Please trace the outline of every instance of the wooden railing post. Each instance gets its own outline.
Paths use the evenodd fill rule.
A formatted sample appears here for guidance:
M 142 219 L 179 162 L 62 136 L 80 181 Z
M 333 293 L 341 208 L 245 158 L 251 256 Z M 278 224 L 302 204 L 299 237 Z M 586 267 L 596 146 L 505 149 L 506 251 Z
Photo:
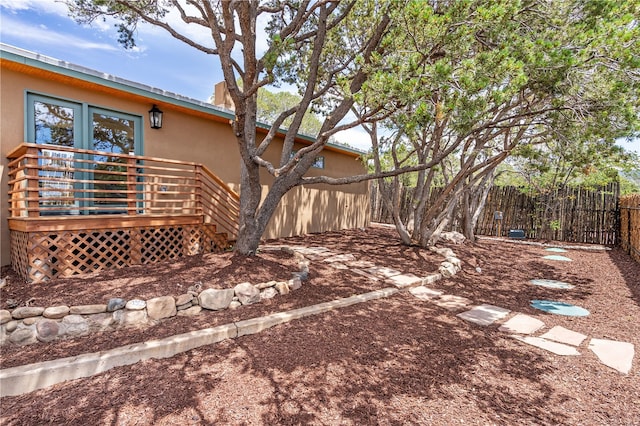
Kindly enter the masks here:
M 40 217 L 39 198 L 39 176 L 38 159 L 39 149 L 35 147 L 31 147 L 26 150 L 27 157 L 25 167 L 26 165 L 27 187 L 27 201 L 26 206 L 29 217 Z
M 202 165 L 198 164 L 194 166 L 194 170 L 196 186 L 195 197 L 196 197 L 195 202 L 196 214 L 202 214 L 204 219 L 205 212 L 204 207 L 202 200 L 202 184 L 203 186 L 202 177 Z
M 127 158 L 127 173 L 126 177 L 127 181 L 127 192 L 128 190 L 127 199 L 127 210 L 129 215 L 137 215 L 137 169 L 136 158 L 132 157 Z M 134 152 L 129 152 L 130 156 L 134 155 Z

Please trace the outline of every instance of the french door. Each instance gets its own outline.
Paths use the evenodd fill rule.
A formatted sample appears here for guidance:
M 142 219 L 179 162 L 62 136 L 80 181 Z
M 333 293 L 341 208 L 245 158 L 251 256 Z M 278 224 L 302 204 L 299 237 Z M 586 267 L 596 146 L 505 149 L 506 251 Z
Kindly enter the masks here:
M 27 97 L 27 120 L 26 131 L 27 141 L 32 143 L 65 146 L 89 150 L 102 151 L 108 154 L 88 156 L 50 149 L 42 150 L 43 157 L 40 161 L 40 200 L 41 214 L 66 214 L 119 213 L 126 212 L 126 188 L 125 159 L 110 154 L 142 154 L 142 117 L 96 107 L 83 103 L 78 103 L 30 93 Z M 80 158 L 92 161 L 88 163 L 76 161 Z

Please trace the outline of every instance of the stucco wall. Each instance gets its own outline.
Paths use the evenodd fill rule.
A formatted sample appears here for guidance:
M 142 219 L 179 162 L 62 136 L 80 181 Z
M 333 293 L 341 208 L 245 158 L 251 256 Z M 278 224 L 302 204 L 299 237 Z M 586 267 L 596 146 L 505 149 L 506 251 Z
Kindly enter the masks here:
M 182 107 L 124 93 L 115 93 L 114 89 L 103 90 L 95 85 L 67 77 L 63 78 L 47 72 L 39 72 L 10 69 L 3 67 L 0 82 L 0 138 L 1 200 L 0 243 L 1 265 L 10 264 L 9 235 L 7 221 L 8 213 L 8 201 L 7 154 L 25 139 L 24 119 L 26 91 L 32 92 L 136 115 L 143 116 L 143 155 L 166 158 L 202 163 L 238 191 L 240 175 L 240 158 L 228 120 L 212 117 L 202 113 L 193 113 Z M 269 238 L 364 226 L 368 225 L 369 211 L 368 182 L 343 186 L 317 185 L 295 188 L 284 198 L 274 216 L 264 237 Z M 359 159 L 351 155 L 325 150 L 320 154 L 325 157 L 325 170 L 311 169 L 309 175 L 325 174 L 336 177 L 365 172 Z M 153 130 L 148 125 L 148 111 L 154 102 L 164 111 L 163 129 Z M 267 158 L 274 161 L 279 157 L 280 141 L 276 141 L 266 154 Z M 267 189 L 271 178 L 265 171 L 262 176 Z

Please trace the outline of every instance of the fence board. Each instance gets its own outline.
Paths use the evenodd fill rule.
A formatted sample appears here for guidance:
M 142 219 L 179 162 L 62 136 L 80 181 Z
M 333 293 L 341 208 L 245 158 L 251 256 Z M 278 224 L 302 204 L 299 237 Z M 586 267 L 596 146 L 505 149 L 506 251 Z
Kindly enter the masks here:
M 554 191 L 550 194 L 534 196 L 524 193 L 515 187 L 493 187 L 488 196 L 484 210 L 479 219 L 475 231 L 477 235 L 497 235 L 498 229 L 494 216 L 494 211 L 503 211 L 503 217 L 500 235 L 507 237 L 510 229 L 523 229 L 527 238 L 583 243 L 614 245 L 618 242 L 620 229 L 618 215 L 619 184 L 615 182 L 595 190 L 572 187 Z M 372 220 L 377 222 L 391 223 L 391 217 L 381 201 L 377 185 L 372 185 Z M 413 188 L 403 188 L 401 194 L 401 216 L 406 223 L 409 214 Z M 640 251 L 640 226 L 637 221 L 640 220 L 640 210 L 633 210 L 636 216 L 630 215 L 636 220 L 630 229 L 635 230 L 627 242 L 636 241 L 635 249 Z M 557 204 L 556 213 L 545 215 L 545 206 Z M 460 230 L 455 220 L 452 228 Z M 640 203 L 640 199 L 635 199 L 636 207 Z M 551 221 L 555 221 L 556 226 L 551 226 Z
M 640 194 L 632 194 L 620 198 L 620 218 L 619 222 L 620 228 L 620 244 L 625 251 L 633 258 L 640 263 Z

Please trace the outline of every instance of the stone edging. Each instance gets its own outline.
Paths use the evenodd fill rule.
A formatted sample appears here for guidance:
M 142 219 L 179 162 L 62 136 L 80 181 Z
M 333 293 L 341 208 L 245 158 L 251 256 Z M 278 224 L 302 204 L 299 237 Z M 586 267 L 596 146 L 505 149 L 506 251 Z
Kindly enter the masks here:
M 0 346 L 9 343 L 23 345 L 76 337 L 126 326 L 143 326 L 175 316 L 195 316 L 203 310 L 216 311 L 227 309 L 235 309 L 299 289 L 308 278 L 310 260 L 321 260 L 340 270 L 347 270 L 375 281 L 384 280 L 400 289 L 433 283 L 441 279 L 453 276 L 461 269 L 461 262 L 451 249 L 431 247 L 431 251 L 443 257 L 438 272 L 422 277 L 406 274 L 384 267 L 378 267 L 370 262 L 357 260 L 351 254 L 336 254 L 323 247 L 285 246 L 261 246 L 260 251 L 273 251 L 280 250 L 292 254 L 297 261 L 299 270 L 287 281 L 271 281 L 254 285 L 246 281 L 228 289 L 201 289 L 199 284 L 189 288 L 188 293 L 177 296 L 160 296 L 148 300 L 112 298 L 105 304 L 41 307 L 18 307 L 12 311 L 0 309 Z
M 217 311 L 227 309 L 236 309 L 241 306 L 253 304 L 280 295 L 286 295 L 291 291 L 299 289 L 308 276 L 309 260 L 293 250 L 281 248 L 294 256 L 298 263 L 298 271 L 293 273 L 293 278 L 286 281 L 272 281 L 253 285 L 247 281 L 228 289 L 201 289 L 199 284 L 190 287 L 187 293 L 176 296 L 159 296 L 148 300 L 112 298 L 105 304 L 40 307 L 31 306 L 19 307 L 12 310 L 0 310 L 0 345 L 11 343 L 22 345 L 80 336 L 95 332 L 115 329 L 121 326 L 144 326 L 160 320 L 177 316 L 195 316 L 203 310 Z
M 116 367 L 134 364 L 140 361 L 152 358 L 158 359 L 167 358 L 206 345 L 214 344 L 224 340 L 257 333 L 274 326 L 305 317 L 320 314 L 328 311 L 390 296 L 398 292 L 396 288 L 385 288 L 380 290 L 322 303 L 285 312 L 281 312 L 265 316 L 172 336 L 162 339 L 133 344 L 101 352 L 87 354 L 26 365 L 0 370 L 0 397 L 20 395 L 65 381 L 92 376 Z

